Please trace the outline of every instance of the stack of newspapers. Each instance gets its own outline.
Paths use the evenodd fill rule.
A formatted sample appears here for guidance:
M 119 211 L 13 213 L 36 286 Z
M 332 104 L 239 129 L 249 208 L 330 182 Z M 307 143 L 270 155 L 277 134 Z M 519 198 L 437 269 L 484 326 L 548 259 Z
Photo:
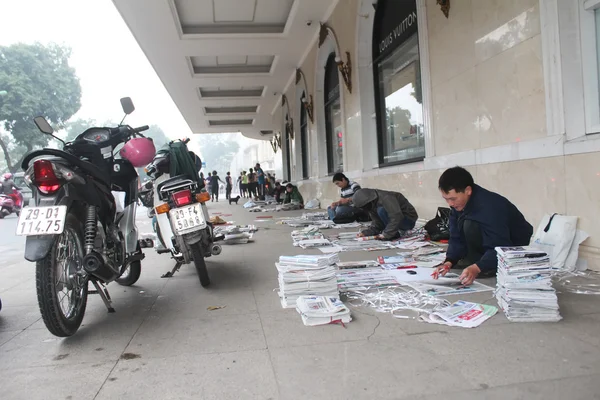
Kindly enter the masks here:
M 278 271 L 279 289 L 279 295 L 281 303 L 284 308 L 296 308 L 296 301 L 299 296 L 324 296 L 339 297 L 338 293 L 335 264 L 340 261 L 338 255 L 334 253 L 335 254 L 318 255 L 280 256 L 279 261 L 276 265 Z
M 547 253 L 531 247 L 500 247 L 496 248 L 498 259 L 497 286 L 496 296 L 498 303 L 510 321 L 530 322 L 559 321 L 561 318 L 556 294 L 551 281 L 552 270 L 549 257 Z
M 311 326 L 331 324 L 343 324 L 351 322 L 350 310 L 345 306 L 337 296 L 300 296 L 296 302 L 296 311 L 301 315 L 304 326 Z

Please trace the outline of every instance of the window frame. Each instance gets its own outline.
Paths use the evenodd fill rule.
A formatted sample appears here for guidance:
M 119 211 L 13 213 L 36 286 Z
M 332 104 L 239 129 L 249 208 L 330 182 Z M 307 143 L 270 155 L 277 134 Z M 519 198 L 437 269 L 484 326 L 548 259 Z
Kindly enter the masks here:
M 304 91 L 300 98 L 300 146 L 302 166 L 302 179 L 306 180 L 310 178 L 309 167 L 308 148 L 309 150 L 308 129 L 308 113 L 305 101 L 306 95 Z
M 287 182 L 292 182 L 292 162 L 291 158 L 292 150 L 292 143 L 293 139 L 290 136 L 286 129 L 284 129 L 285 141 L 285 145 L 286 149 L 285 150 L 286 158 L 287 174 L 286 178 Z M 289 121 L 289 116 L 290 115 L 286 114 L 284 120 L 284 127 Z
M 600 76 L 599 72 L 600 64 L 597 29 L 600 30 L 600 26 L 596 25 L 595 10 L 600 10 L 600 0 L 580 0 L 579 15 L 581 42 L 581 49 L 583 80 L 585 127 L 585 134 L 587 135 L 600 133 Z
M 338 172 L 343 172 L 344 168 L 344 163 L 343 156 L 341 162 L 342 170 L 337 172 L 333 164 L 334 159 L 333 154 L 334 150 L 333 135 L 333 117 L 330 111 L 330 106 L 337 101 L 340 103 L 340 110 L 342 106 L 341 91 L 341 84 L 337 64 L 335 60 L 337 56 L 335 52 L 331 52 L 328 57 L 325 65 L 324 94 L 325 130 L 326 140 L 327 170 L 327 175 L 331 176 Z M 330 69 L 335 70 L 335 75 L 337 78 L 337 95 L 329 100 L 330 86 L 330 77 L 333 73 Z M 332 90 L 335 87 L 331 87 Z

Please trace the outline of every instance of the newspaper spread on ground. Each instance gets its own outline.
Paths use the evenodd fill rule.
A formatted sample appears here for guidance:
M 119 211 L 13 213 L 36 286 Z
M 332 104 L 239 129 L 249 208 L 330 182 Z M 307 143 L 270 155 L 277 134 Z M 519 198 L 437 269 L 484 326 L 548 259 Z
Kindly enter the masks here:
M 426 322 L 458 327 L 469 328 L 477 327 L 497 313 L 498 308 L 494 306 L 469 302 L 460 300 L 448 306 L 428 314 L 425 313 L 420 316 L 420 319 Z

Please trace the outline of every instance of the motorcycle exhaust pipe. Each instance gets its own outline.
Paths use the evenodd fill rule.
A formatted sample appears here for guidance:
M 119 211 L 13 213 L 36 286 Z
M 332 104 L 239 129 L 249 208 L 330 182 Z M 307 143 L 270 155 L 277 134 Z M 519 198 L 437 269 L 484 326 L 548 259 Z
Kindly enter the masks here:
M 211 254 L 215 256 L 221 254 L 222 249 L 220 245 L 216 244 L 213 244 L 211 248 Z
M 105 261 L 101 254 L 93 251 L 83 258 L 83 266 L 86 271 L 90 274 L 100 279 L 105 282 L 109 282 L 117 278 L 118 273 L 111 268 Z

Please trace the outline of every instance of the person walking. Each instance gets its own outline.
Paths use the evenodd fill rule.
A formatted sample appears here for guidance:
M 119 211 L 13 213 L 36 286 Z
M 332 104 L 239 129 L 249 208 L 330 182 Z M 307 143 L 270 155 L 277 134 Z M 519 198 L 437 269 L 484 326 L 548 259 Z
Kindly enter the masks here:
M 265 184 L 266 186 L 265 174 L 261 167 L 259 163 L 256 163 L 255 167 L 255 171 L 257 178 L 257 195 L 261 198 L 259 199 L 264 200 L 265 192 Z
M 237 178 L 236 182 L 237 188 L 238 188 L 240 197 L 242 197 L 242 174 L 240 171 L 240 175 Z
M 219 182 L 224 183 L 217 174 L 217 171 L 212 171 L 212 177 L 209 173 L 211 192 L 211 201 L 215 201 L 215 198 L 218 203 L 219 191 Z
M 232 188 L 233 187 L 232 178 L 230 172 L 227 172 L 226 177 L 226 199 L 229 200 L 231 196 Z
M 246 198 L 247 196 L 248 198 L 248 176 L 246 172 L 247 171 L 242 171 L 242 197 Z
M 257 184 L 257 179 L 256 174 L 253 169 L 254 168 L 249 168 L 248 179 L 248 187 L 249 197 L 252 199 L 257 199 L 257 195 L 256 191 L 258 183 Z

